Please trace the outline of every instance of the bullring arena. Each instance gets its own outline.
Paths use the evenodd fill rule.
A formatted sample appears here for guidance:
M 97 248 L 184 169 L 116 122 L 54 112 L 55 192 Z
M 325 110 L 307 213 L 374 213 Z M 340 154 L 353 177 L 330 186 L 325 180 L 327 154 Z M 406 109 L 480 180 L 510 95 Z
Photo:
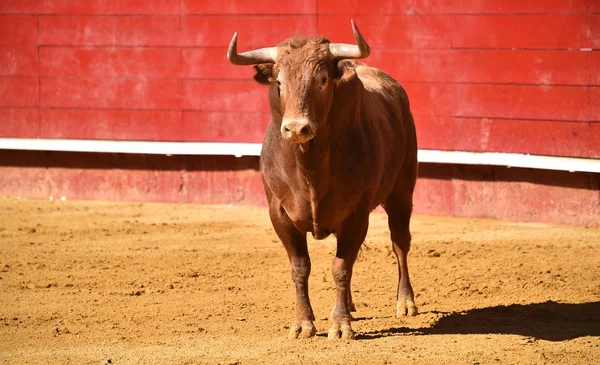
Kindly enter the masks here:
M 289 1 L 114 0 L 0 1 L 0 364 L 598 364 L 600 352 L 600 2 L 592 0 L 386 1 Z M 410 308 L 409 284 L 399 284 L 396 255 L 407 240 L 406 202 L 419 160 L 410 229 L 413 243 L 407 258 L 418 316 L 396 318 L 397 290 Z M 384 209 L 377 207 L 368 218 L 368 233 L 363 243 L 354 236 L 364 233 L 366 203 L 370 196 L 385 198 L 385 208 L 395 213 L 391 230 Z M 314 331 L 304 295 L 306 268 L 302 234 L 306 232 L 312 268 L 307 286 L 314 313 Z M 411 105 L 394 82 L 348 58 L 382 69 L 402 84 Z M 274 47 L 292 35 L 325 36 L 310 42 L 300 39 Z M 346 289 L 352 277 L 352 332 Z M 411 138 L 413 115 L 418 147 Z M 269 185 L 264 187 L 260 165 Z
M 397 271 L 384 213 L 372 215 L 370 232 L 357 261 L 353 281 L 357 338 L 353 343 L 327 341 L 328 318 L 336 291 L 330 273 L 336 243 L 331 239 L 308 243 L 313 263 L 310 294 L 315 308 L 317 336 L 307 341 L 286 339 L 293 316 L 294 294 L 286 254 L 271 227 L 265 208 L 255 207 L 70 202 L 11 199 L 0 200 L 2 249 L 1 282 L 3 291 L 0 339 L 0 357 L 5 364 L 71 363 L 76 364 L 104 364 L 108 358 L 115 364 L 185 364 L 360 363 L 473 364 L 515 363 L 540 364 L 594 364 L 600 360 L 600 276 L 600 230 L 537 224 L 523 224 L 479 219 L 415 216 L 413 224 L 413 248 L 410 255 L 411 273 L 420 315 L 402 320 L 395 318 L 395 294 Z

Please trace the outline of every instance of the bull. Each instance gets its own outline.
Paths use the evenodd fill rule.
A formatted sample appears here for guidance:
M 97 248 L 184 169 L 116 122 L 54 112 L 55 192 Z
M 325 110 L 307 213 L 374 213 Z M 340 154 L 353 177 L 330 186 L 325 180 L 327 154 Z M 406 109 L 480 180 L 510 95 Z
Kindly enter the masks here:
M 260 160 L 260 169 L 272 225 L 288 254 L 292 278 L 296 291 L 295 318 L 288 336 L 292 338 L 311 338 L 317 333 L 313 322 L 315 318 L 309 297 L 308 283 L 311 265 L 307 244 L 307 232 L 319 240 L 333 234 L 338 242 L 332 265 L 333 280 L 336 287 L 336 299 L 330 318 L 329 339 L 352 339 L 356 336 L 351 326 L 353 306 L 351 291 L 353 266 L 368 230 L 370 213 L 381 204 L 387 214 L 392 243 L 398 266 L 396 317 L 417 315 L 407 261 L 411 240 L 410 223 L 417 172 L 417 136 L 407 93 L 399 83 L 386 73 L 356 60 L 370 56 L 370 48 L 352 19 L 351 24 L 356 44 L 333 43 L 323 37 L 292 37 L 275 46 L 237 53 L 237 31 L 233 36 L 226 56 L 233 65 L 255 65 L 255 81 L 269 86 L 268 95 L 272 118 L 265 135 Z

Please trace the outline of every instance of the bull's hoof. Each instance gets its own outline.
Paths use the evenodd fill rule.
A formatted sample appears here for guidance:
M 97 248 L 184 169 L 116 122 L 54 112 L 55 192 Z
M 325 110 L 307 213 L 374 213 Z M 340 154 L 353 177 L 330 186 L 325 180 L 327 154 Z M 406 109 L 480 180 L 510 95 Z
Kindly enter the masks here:
M 328 332 L 328 340 L 337 340 L 341 338 L 341 335 L 340 330 L 336 329 L 330 329 Z
M 355 332 L 350 328 L 341 331 L 341 339 L 344 340 L 354 340 L 355 338 Z
M 304 323 L 300 326 L 291 326 L 288 336 L 289 339 L 306 339 L 314 337 L 316 335 L 317 331 L 316 327 L 314 326 L 312 322 L 307 322 L 309 323 Z
M 350 341 L 355 339 L 355 333 L 352 329 L 338 330 L 334 329 L 330 329 L 328 333 L 328 340 L 343 340 Z
M 403 300 L 398 300 L 396 308 L 396 318 L 411 317 L 416 316 L 418 313 L 418 309 L 413 300 L 411 299 L 407 299 Z
M 348 325 L 344 326 L 343 325 L 341 329 L 337 328 L 337 326 L 333 326 L 329 331 L 328 334 L 328 340 L 344 340 L 348 341 L 356 339 L 355 338 L 355 333 L 352 328 Z
M 302 330 L 298 336 L 298 339 L 306 339 L 311 338 L 315 336 L 317 332 L 317 329 L 313 326 L 311 327 L 303 327 Z

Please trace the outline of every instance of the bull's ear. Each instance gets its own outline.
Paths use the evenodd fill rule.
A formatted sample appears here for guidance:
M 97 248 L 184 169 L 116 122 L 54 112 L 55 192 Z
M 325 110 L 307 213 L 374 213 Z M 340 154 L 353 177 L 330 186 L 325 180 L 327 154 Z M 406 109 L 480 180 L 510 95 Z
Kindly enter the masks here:
M 335 70 L 335 77 L 338 82 L 347 82 L 351 80 L 356 77 L 355 66 L 355 62 L 351 60 L 342 60 L 337 63 Z
M 256 73 L 254 76 L 254 80 L 261 84 L 265 85 L 269 85 L 273 80 L 273 64 L 258 64 L 254 66 Z

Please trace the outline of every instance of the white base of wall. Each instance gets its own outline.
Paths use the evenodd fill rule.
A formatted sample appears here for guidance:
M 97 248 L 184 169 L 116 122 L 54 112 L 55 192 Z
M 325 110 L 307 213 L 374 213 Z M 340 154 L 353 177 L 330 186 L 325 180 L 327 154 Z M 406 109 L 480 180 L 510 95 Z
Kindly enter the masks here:
M 146 154 L 179 155 L 232 155 L 237 157 L 248 156 L 259 156 L 261 151 L 261 143 L 226 143 L 204 142 L 173 142 L 137 141 L 92 140 L 0 138 L 0 149 L 79 152 L 123 153 Z M 493 152 L 475 152 L 431 150 L 419 150 L 418 157 L 419 162 L 428 163 L 462 164 L 477 165 L 491 165 L 513 167 L 541 169 L 600 173 L 600 159 L 592 159 L 548 156 Z

